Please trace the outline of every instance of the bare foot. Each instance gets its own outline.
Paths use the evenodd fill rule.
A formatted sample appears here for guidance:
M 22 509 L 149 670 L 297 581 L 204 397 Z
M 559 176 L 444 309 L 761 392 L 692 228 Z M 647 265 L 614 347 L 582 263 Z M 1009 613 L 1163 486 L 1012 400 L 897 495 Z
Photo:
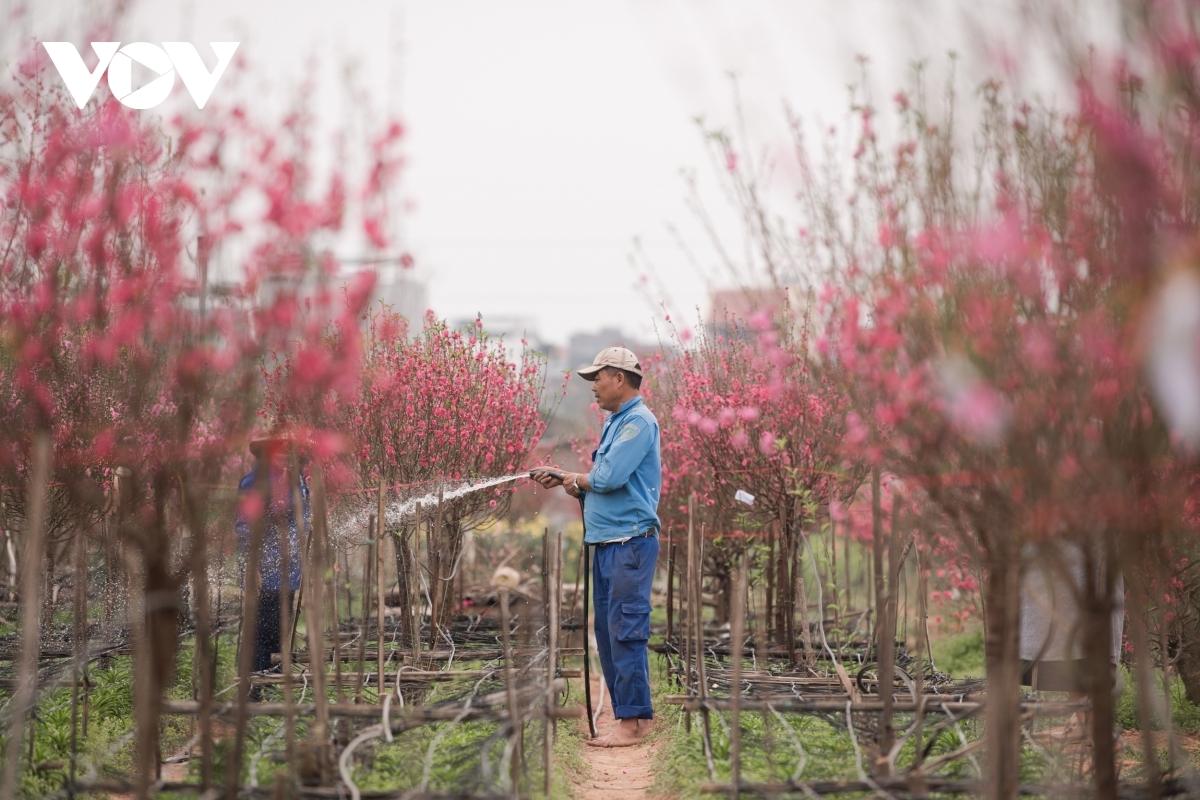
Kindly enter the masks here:
M 625 747 L 635 745 L 650 732 L 653 720 L 629 719 L 617 720 L 617 724 L 609 733 L 586 742 L 588 746 L 609 748 L 616 747 Z
M 1086 734 L 1083 723 L 1078 714 L 1073 713 L 1069 719 L 1066 725 L 1061 728 L 1053 729 L 1049 732 L 1051 738 L 1062 741 L 1079 741 L 1085 738 Z

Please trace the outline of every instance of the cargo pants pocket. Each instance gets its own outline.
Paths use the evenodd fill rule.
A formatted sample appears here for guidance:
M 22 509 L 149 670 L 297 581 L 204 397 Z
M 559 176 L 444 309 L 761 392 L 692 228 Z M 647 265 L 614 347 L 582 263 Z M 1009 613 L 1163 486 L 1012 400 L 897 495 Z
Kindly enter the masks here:
M 621 603 L 619 618 L 617 622 L 617 640 L 622 642 L 645 641 L 649 639 L 651 605 L 646 601 L 638 600 L 636 601 L 625 601 Z

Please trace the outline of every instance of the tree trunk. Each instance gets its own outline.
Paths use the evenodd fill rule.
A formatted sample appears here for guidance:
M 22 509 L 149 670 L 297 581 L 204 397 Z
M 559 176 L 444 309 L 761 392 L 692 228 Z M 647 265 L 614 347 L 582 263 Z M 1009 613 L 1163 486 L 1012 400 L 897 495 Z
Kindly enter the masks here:
M 815 665 L 815 655 L 813 649 L 811 633 L 812 627 L 808 612 L 807 591 L 806 584 L 803 576 L 802 545 L 799 535 L 798 523 L 793 547 L 795 556 L 792 567 L 795 578 L 795 589 L 796 601 L 800 614 L 800 631 L 805 663 L 810 668 Z
M 730 576 L 727 572 L 718 576 L 718 583 L 719 589 L 717 597 L 715 599 L 715 613 L 718 626 L 727 624 L 731 622 L 730 613 L 730 595 L 731 591 L 730 584 Z
M 1088 678 L 1091 703 L 1094 778 L 1097 798 L 1101 800 L 1117 800 L 1117 779 L 1115 771 L 1113 733 L 1115 728 L 1112 663 L 1112 627 L 1111 618 L 1114 605 L 1115 561 L 1111 552 L 1099 560 L 1103 570 L 1094 569 L 1098 559 L 1090 558 L 1086 560 L 1088 571 L 1086 606 L 1088 625 L 1090 629 L 1085 650 L 1090 667 Z
M 796 658 L 795 599 L 796 588 L 792 568 L 792 552 L 794 545 L 792 525 L 785 521 L 781 526 L 781 531 L 777 579 L 780 595 L 778 606 L 781 617 L 781 633 L 788 649 L 791 663 L 798 663 Z
M 433 604 L 430 635 L 432 649 L 437 649 L 441 632 L 447 629 L 456 612 L 454 600 L 457 576 L 463 567 L 459 562 L 463 544 L 463 535 L 461 531 L 461 521 L 447 508 L 443 519 L 435 525 L 429 536 L 430 558 L 430 598 Z
M 775 561 L 776 535 L 775 526 L 768 524 L 767 529 L 768 544 L 767 545 L 765 611 L 764 619 L 767 630 L 765 638 L 768 648 L 772 642 L 778 641 L 779 628 L 775 620 L 774 611 L 775 607 L 774 598 L 776 581 L 775 576 Z
M 138 677 L 149 682 L 148 705 L 139 716 L 139 753 L 140 771 L 137 785 L 141 794 L 157 777 L 160 745 L 158 733 L 158 725 L 164 693 L 174 677 L 178 639 L 180 580 L 170 568 L 170 541 L 167 530 L 166 505 L 170 489 L 169 478 L 164 470 L 155 475 L 154 488 L 155 514 L 152 523 L 141 530 L 143 585 L 144 638 L 147 648 L 149 674 Z
M 393 550 L 395 558 L 398 578 L 397 600 L 401 610 L 401 641 L 407 644 L 412 641 L 413 614 L 411 608 L 412 598 L 417 594 L 411 585 L 411 576 L 414 572 L 410 563 L 411 557 L 408 547 L 408 542 L 411 535 L 407 530 L 403 530 L 400 537 L 396 541 Z
M 998 552 L 988 553 L 990 563 L 984 588 L 986 633 L 985 642 L 988 689 L 986 699 L 988 752 L 987 769 L 987 797 L 991 800 L 1014 800 L 1018 797 L 1020 737 L 1020 677 L 1019 644 L 1020 608 L 1019 599 L 1021 572 L 1019 548 L 1014 536 L 1000 536 Z
M 1179 645 L 1179 653 L 1175 665 L 1184 687 L 1187 699 L 1192 703 L 1200 705 L 1200 613 L 1184 614 Z M 1200 611 L 1200 598 L 1195 593 L 1186 599 L 1193 610 Z

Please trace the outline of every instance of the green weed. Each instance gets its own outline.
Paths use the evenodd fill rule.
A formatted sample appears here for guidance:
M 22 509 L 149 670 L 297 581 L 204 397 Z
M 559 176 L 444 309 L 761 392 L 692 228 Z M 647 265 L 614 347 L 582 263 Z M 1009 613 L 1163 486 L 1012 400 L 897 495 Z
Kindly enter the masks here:
M 1174 730 L 1185 733 L 1194 733 L 1200 730 L 1200 706 L 1193 704 L 1187 699 L 1182 681 L 1178 676 L 1172 676 L 1170 686 L 1170 703 L 1171 725 Z M 1137 689 L 1134 671 L 1121 667 L 1124 678 L 1124 687 L 1116 709 L 1116 721 L 1122 728 L 1130 730 L 1140 730 L 1141 726 L 1137 708 Z M 1162 690 L 1162 672 L 1155 669 L 1153 692 L 1160 699 Z M 1154 719 L 1153 730 L 1162 730 L 1164 726 L 1162 720 Z
M 981 677 L 985 674 L 985 647 L 982 626 L 976 626 L 962 633 L 944 637 L 932 642 L 933 660 L 938 670 L 948 673 L 952 678 Z

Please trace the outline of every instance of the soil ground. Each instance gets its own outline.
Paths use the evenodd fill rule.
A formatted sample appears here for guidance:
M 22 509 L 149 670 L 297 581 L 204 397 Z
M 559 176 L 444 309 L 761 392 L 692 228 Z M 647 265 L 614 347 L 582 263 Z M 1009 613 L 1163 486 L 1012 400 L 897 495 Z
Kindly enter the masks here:
M 572 781 L 575 798 L 589 800 L 645 800 L 649 788 L 655 780 L 652 770 L 657 748 L 663 746 L 662 739 L 653 735 L 636 746 L 617 748 L 584 747 L 584 758 L 589 768 L 589 774 Z M 597 727 L 598 734 L 615 724 L 607 697 Z M 592 683 L 593 698 L 600 698 L 600 680 L 594 677 Z M 580 720 L 583 730 L 587 730 L 587 720 Z

